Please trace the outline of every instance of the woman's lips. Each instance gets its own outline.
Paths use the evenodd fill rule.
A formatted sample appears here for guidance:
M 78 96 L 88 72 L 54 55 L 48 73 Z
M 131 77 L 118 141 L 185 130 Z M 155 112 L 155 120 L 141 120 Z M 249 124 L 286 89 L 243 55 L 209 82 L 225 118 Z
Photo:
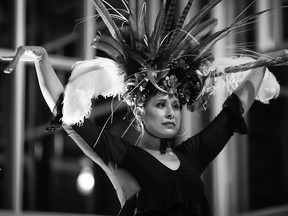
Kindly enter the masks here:
M 165 122 L 161 124 L 163 124 L 164 125 L 169 126 L 173 126 L 177 125 L 173 122 Z

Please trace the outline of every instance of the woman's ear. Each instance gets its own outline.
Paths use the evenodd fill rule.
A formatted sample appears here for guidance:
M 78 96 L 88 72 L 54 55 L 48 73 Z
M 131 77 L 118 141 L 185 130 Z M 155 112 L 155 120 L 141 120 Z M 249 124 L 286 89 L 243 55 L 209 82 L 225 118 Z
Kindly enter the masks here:
M 142 120 L 143 117 L 145 112 L 144 113 L 144 109 L 141 107 L 136 107 L 133 111 L 134 114 L 136 118 L 139 118 L 137 119 Z

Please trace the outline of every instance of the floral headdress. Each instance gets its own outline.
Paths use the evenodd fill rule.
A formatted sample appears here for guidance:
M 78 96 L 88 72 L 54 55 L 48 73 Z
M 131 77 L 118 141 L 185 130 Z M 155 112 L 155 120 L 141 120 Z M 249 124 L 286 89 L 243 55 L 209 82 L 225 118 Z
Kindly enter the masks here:
M 235 21 L 229 26 L 219 31 L 212 32 L 217 23 L 217 19 L 204 20 L 205 16 L 222 0 L 212 0 L 207 4 L 188 22 L 184 24 L 192 4 L 193 0 L 188 1 L 175 26 L 173 26 L 174 12 L 177 0 L 162 1 L 162 6 L 157 16 L 153 30 L 149 31 L 146 19 L 146 0 L 136 0 L 122 1 L 127 11 L 117 10 L 103 0 L 92 0 L 93 5 L 110 32 L 110 35 L 97 34 L 91 46 L 108 54 L 108 58 L 98 57 L 94 59 L 81 62 L 74 65 L 72 73 L 64 93 L 63 114 L 63 123 L 74 124 L 83 122 L 84 118 L 89 116 L 91 109 L 91 99 L 100 96 L 118 96 L 124 100 L 132 110 L 134 106 L 140 106 L 144 103 L 149 93 L 156 90 L 163 93 L 176 95 L 182 105 L 186 104 L 189 110 L 193 111 L 199 108 L 207 101 L 209 96 L 216 92 L 218 88 L 217 83 L 221 83 L 226 92 L 231 93 L 244 78 L 248 70 L 260 66 L 266 66 L 283 62 L 287 60 L 287 55 L 277 58 L 264 58 L 257 60 L 250 58 L 230 58 L 223 61 L 213 58 L 211 51 L 216 42 L 224 38 L 227 34 L 265 12 L 263 11 Z M 274 76 L 268 70 L 266 79 L 269 85 L 260 89 L 265 97 L 257 98 L 267 104 L 270 99 L 279 96 L 279 86 Z M 121 20 L 121 25 L 117 26 L 115 20 Z

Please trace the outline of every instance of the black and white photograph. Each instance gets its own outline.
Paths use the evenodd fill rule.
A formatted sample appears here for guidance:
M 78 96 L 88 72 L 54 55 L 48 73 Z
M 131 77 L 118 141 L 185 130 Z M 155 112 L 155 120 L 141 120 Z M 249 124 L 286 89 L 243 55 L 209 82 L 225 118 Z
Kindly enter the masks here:
M 288 25 L 288 0 L 62 0 L 0 0 L 0 216 L 288 216 Z

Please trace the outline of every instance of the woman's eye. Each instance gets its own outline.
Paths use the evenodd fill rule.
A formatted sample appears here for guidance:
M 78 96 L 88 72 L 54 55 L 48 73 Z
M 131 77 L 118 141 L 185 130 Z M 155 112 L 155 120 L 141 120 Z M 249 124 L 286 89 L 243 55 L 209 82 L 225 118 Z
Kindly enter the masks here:
M 176 109 L 176 110 L 180 109 L 180 104 L 176 103 L 175 105 L 174 103 L 174 109 Z
M 158 103 L 155 105 L 159 108 L 161 108 L 165 107 L 165 104 L 164 103 Z

